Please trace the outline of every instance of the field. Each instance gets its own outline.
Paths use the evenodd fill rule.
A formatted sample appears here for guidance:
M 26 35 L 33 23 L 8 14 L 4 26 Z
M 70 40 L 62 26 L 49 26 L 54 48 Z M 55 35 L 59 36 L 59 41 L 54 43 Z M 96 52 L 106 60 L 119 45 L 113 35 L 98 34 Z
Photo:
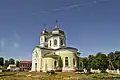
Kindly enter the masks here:
M 105 73 L 95 74 L 79 74 L 72 72 L 74 73 L 63 72 L 65 73 L 59 73 L 61 72 L 51 75 L 46 73 L 40 72 L 1 72 L 0 75 L 0 80 L 89 80 L 95 78 L 93 79 L 98 78 L 111 78 L 117 76 L 115 77 L 119 76 L 120 76 L 120 75 L 114 75 Z

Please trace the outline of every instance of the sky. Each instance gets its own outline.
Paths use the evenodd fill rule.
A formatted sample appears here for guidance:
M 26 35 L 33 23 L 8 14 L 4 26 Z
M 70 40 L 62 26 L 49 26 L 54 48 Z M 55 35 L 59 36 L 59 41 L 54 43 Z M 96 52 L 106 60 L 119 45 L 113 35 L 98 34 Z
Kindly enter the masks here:
M 39 40 L 40 32 L 44 29 L 43 25 L 45 22 L 47 30 L 51 31 L 55 26 L 55 22 L 57 18 L 59 21 L 59 27 L 64 31 L 65 31 L 67 39 L 67 46 L 78 48 L 80 53 L 81 53 L 81 56 L 87 56 L 90 54 L 94 54 L 98 52 L 108 53 L 113 51 L 120 50 L 120 0 L 49 0 L 0 0 L 0 56 L 4 57 L 6 59 L 12 58 L 20 60 L 26 60 L 31 59 L 32 51 L 32 50 L 35 46 L 39 44 Z

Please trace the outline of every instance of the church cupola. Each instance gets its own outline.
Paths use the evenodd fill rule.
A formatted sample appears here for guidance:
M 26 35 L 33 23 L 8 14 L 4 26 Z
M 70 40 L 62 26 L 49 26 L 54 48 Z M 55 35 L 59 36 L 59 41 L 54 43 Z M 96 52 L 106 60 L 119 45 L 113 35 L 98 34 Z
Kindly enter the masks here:
M 56 23 L 54 29 L 52 31 L 52 35 L 56 34 L 60 35 L 62 35 L 60 34 L 65 35 L 64 32 L 65 31 L 60 30 L 58 23 L 58 20 L 56 20 Z
M 56 20 L 56 24 L 54 29 L 52 30 L 59 30 L 58 20 Z
M 64 31 L 60 30 L 58 23 L 58 20 L 56 20 L 56 23 L 54 29 L 50 32 L 49 36 L 48 45 L 49 48 L 57 49 L 63 47 L 64 46 L 65 48 L 66 44 L 66 39 Z
M 41 31 L 41 35 L 48 35 L 48 31 L 46 29 L 46 24 L 44 24 L 44 28 L 42 32 Z
M 48 35 L 49 33 L 46 29 L 46 24 L 44 24 L 44 30 L 41 32 L 40 37 L 40 46 L 43 47 L 48 47 Z

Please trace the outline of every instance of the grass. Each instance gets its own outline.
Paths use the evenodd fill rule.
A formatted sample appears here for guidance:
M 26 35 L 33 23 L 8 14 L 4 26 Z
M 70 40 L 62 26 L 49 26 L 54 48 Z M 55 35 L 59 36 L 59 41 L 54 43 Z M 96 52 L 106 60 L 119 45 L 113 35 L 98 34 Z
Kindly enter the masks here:
M 105 73 L 93 74 L 79 74 L 72 72 L 67 73 L 69 72 L 62 72 L 64 73 L 59 72 L 53 75 L 50 75 L 46 73 L 40 72 L 3 72 L 1 73 L 0 74 L 0 80 L 89 80 L 93 78 L 110 78 L 114 76 L 120 76 L 120 75 L 114 75 Z

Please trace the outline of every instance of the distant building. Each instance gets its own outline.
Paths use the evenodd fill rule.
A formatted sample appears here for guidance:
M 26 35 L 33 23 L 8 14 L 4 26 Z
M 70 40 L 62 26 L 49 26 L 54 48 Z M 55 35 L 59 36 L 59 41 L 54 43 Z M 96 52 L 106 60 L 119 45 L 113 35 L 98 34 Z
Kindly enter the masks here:
M 23 71 L 27 70 L 31 70 L 32 62 L 33 61 L 20 61 L 20 70 Z
M 58 24 L 56 20 L 56 24 L 54 29 L 49 32 L 45 29 L 40 33 L 40 41 L 38 45 L 33 49 L 32 56 L 32 69 L 30 70 L 35 71 L 42 71 L 44 72 L 49 70 L 53 70 L 58 71 L 56 70 L 60 71 L 59 70 L 64 72 L 65 71 L 75 71 L 79 69 L 79 64 L 80 52 L 79 54 L 78 49 L 71 47 L 67 47 L 66 44 L 66 36 L 64 32 L 60 29 Z M 72 35 L 71 38 L 72 40 Z
M 0 72 L 4 71 L 3 70 L 3 67 L 0 65 Z
M 14 71 L 19 71 L 19 67 L 15 67 L 17 66 L 14 64 L 10 64 L 7 68 L 7 70 Z

